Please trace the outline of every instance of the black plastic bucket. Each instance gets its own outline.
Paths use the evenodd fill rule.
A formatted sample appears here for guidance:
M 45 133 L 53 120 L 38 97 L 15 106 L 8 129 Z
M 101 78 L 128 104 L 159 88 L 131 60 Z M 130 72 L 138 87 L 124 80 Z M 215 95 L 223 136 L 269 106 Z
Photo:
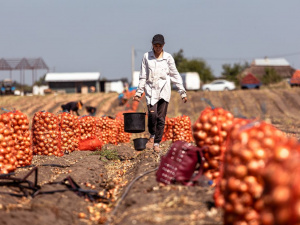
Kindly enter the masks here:
M 137 139 L 133 139 L 134 145 L 135 150 L 144 150 L 146 147 L 146 143 L 148 142 L 148 138 L 135 138 Z
M 146 113 L 138 112 L 134 113 L 123 113 L 124 117 L 124 131 L 130 133 L 137 133 L 144 132 L 145 130 L 145 117 Z

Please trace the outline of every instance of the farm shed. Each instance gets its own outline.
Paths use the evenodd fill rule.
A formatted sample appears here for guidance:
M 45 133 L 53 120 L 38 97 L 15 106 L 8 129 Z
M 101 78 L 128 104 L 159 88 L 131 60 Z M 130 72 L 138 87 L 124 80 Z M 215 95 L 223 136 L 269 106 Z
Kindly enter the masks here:
M 45 80 L 48 84 L 50 89 L 54 91 L 56 91 L 68 93 L 87 93 L 92 92 L 93 88 L 94 89 L 96 93 L 101 91 L 100 86 L 100 73 L 98 72 L 86 72 L 78 73 L 74 72 L 76 73 L 47 73 L 45 79 Z
M 274 58 L 268 59 L 270 58 L 266 58 L 262 59 L 256 59 L 251 63 L 250 67 L 246 68 L 242 73 L 242 77 L 250 73 L 254 75 L 259 79 L 265 75 L 266 73 L 266 69 L 274 69 L 274 71 L 284 79 L 288 79 L 292 76 L 295 71 L 295 69 L 291 67 L 287 60 L 283 58 Z
M 252 74 L 250 73 L 248 74 L 241 79 L 240 84 L 242 89 L 253 89 L 251 88 L 259 89 L 259 88 L 261 85 L 261 83 L 259 79 Z

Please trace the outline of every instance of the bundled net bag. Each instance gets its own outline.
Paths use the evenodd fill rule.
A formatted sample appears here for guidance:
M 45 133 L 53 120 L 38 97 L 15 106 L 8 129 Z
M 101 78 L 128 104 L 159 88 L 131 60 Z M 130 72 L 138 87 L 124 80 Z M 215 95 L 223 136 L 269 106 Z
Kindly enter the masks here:
M 33 152 L 31 142 L 31 133 L 29 129 L 29 120 L 27 116 L 25 114 L 18 110 L 14 110 L 14 111 L 3 114 L 8 116 L 9 117 L 11 122 L 10 125 L 12 127 L 13 131 L 12 138 L 14 142 L 14 146 L 13 146 L 15 150 L 17 167 L 21 167 L 29 165 L 31 165 L 33 154 Z
M 264 188 L 264 182 L 261 173 L 264 169 L 267 161 L 275 155 L 276 147 L 287 141 L 287 137 L 282 132 L 266 122 L 253 121 L 243 125 L 237 124 L 231 131 L 229 136 L 227 149 L 224 155 L 224 163 L 222 164 L 221 175 L 221 179 L 218 184 L 219 188 L 214 196 L 215 200 L 217 206 L 222 206 L 224 210 L 224 224 L 259 224 L 260 218 L 260 214 L 264 204 L 262 197 L 262 195 Z
M 61 148 L 61 140 L 59 122 L 58 116 L 55 115 L 49 112 L 41 111 L 35 113 L 32 122 L 32 139 L 33 155 L 46 155 L 63 156 L 64 154 Z
M 260 224 L 265 225 L 273 225 L 300 224 L 300 193 L 299 189 L 300 181 L 300 143 L 294 138 L 289 138 L 287 141 L 276 145 L 274 152 L 274 157 L 270 159 L 262 173 L 262 177 L 265 185 L 262 198 L 264 202 L 264 206 L 260 214 Z
M 215 185 L 220 174 L 220 164 L 222 161 L 222 157 L 226 149 L 226 140 L 229 132 L 232 126 L 234 117 L 231 113 L 227 111 L 222 108 L 216 108 L 206 107 L 201 113 L 199 117 L 193 125 L 192 129 L 195 142 L 198 147 L 202 147 L 207 146 L 204 151 L 204 158 L 207 160 L 204 163 L 204 173 L 207 178 L 213 180 Z
M 78 117 L 66 112 L 64 112 L 58 115 L 58 117 L 60 126 L 61 142 L 61 148 L 64 153 L 71 152 L 78 150 L 78 145 L 80 137 L 80 128 L 79 124 Z
M 130 142 L 131 136 L 133 134 L 124 131 L 124 119 L 116 119 L 115 122 L 116 120 L 117 130 L 117 143 L 128 143 Z
M 172 141 L 174 142 L 179 140 L 187 142 L 193 142 L 192 130 L 191 125 L 191 121 L 189 117 L 185 115 L 184 115 L 182 116 L 181 116 L 174 118 L 173 135 L 173 139 Z
M 78 149 L 81 150 L 89 150 L 93 151 L 94 150 L 101 149 L 102 145 L 102 143 L 97 136 L 96 125 L 96 121 L 97 121 L 96 117 L 88 116 L 84 116 L 79 118 L 80 133 L 80 137 L 78 145 Z
M 18 163 L 16 157 L 16 152 L 14 148 L 14 141 L 13 137 L 14 131 L 12 127 L 11 126 L 11 120 L 10 116 L 6 114 L 2 114 L 1 116 L 0 114 L 0 173 L 2 174 L 6 174 L 14 171 L 17 167 Z
M 117 143 L 129 143 L 131 138 L 132 134 L 124 131 L 124 117 L 123 113 L 125 113 L 134 112 L 131 110 L 127 110 L 129 111 L 121 111 L 117 113 L 115 118 L 117 126 Z
M 117 139 L 118 131 L 118 125 L 115 119 L 113 119 L 109 117 L 100 117 L 100 118 L 96 120 L 96 136 L 100 139 L 103 144 L 108 144 L 108 143 L 117 145 L 116 144 L 118 143 Z
M 166 117 L 164 131 L 163 135 L 162 140 L 163 141 L 173 140 L 174 135 L 173 134 L 173 128 L 175 124 L 175 122 L 174 118 L 172 118 Z
M 83 117 L 79 117 L 78 122 L 79 122 L 80 132 L 80 140 L 84 140 L 95 136 L 96 135 L 95 118 L 96 117 L 88 116 L 81 116 Z
M 94 150 L 100 151 L 102 148 L 102 143 L 97 136 L 94 136 L 87 138 L 79 141 L 78 148 L 79 150 L 84 151 L 88 150 L 89 151 L 96 151 Z

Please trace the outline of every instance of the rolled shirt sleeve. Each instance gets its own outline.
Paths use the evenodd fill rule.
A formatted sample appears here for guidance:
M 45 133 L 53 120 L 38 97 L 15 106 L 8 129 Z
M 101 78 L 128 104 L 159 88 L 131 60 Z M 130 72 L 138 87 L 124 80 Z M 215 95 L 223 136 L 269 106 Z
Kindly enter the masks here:
M 144 92 L 146 81 L 147 75 L 146 66 L 147 68 L 146 63 L 146 55 L 145 53 L 142 61 L 140 73 L 139 78 L 139 84 L 137 88 L 136 93 L 135 95 L 139 97 L 141 97 Z
M 174 58 L 170 55 L 169 54 L 168 62 L 170 73 L 170 78 L 172 83 L 174 83 L 178 90 L 178 92 L 181 96 L 181 98 L 187 97 L 185 87 L 184 89 L 182 78 L 178 71 L 176 67 Z

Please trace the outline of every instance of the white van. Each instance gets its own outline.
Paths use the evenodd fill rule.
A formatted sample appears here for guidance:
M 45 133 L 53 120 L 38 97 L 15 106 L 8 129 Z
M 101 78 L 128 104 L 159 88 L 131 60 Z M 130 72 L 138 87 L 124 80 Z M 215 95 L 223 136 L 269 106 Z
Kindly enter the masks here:
M 186 90 L 200 90 L 200 77 L 198 73 L 196 72 L 188 72 L 184 73 L 180 73 L 181 76 L 183 80 L 183 84 Z

